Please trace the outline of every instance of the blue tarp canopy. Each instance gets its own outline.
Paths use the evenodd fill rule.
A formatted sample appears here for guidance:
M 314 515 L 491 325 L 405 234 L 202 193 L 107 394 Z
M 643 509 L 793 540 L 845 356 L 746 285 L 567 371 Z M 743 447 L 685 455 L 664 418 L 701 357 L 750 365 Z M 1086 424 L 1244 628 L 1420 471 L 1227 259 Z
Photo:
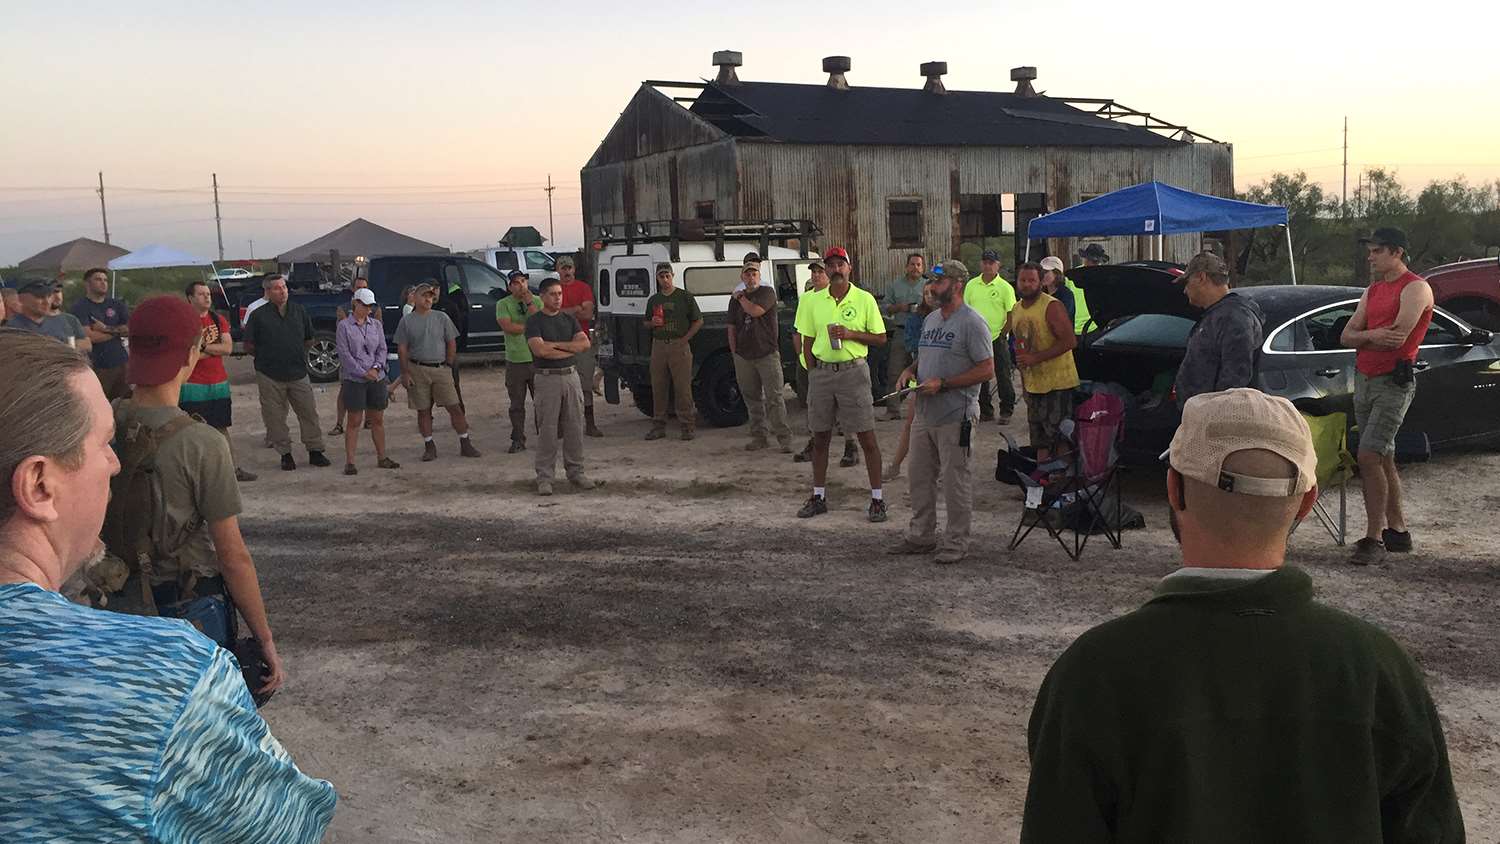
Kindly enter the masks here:
M 1228 199 L 1196 193 L 1159 182 L 1152 181 L 1118 190 L 1056 212 L 1033 219 L 1028 226 L 1028 238 L 1096 236 L 1153 236 L 1265 227 L 1288 224 L 1287 208 Z

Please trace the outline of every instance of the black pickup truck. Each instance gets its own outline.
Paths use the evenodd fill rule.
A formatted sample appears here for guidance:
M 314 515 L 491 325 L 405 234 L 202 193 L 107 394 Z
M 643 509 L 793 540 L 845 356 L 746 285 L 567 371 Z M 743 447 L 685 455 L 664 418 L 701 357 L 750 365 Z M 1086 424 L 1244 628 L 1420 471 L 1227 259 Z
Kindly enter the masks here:
M 371 259 L 366 269 L 366 276 L 380 308 L 387 341 L 391 342 L 402 314 L 401 292 L 406 288 L 426 280 L 437 280 L 440 289 L 438 309 L 443 311 L 456 298 L 456 304 L 467 303 L 467 318 L 460 323 L 459 351 L 464 352 L 499 352 L 504 350 L 504 335 L 495 317 L 495 303 L 509 295 L 507 282 L 496 270 L 477 260 L 461 255 L 422 255 L 418 256 L 384 256 Z M 292 290 L 290 298 L 308 312 L 314 327 L 315 339 L 307 354 L 310 377 L 313 382 L 332 382 L 338 379 L 339 362 L 335 342 L 338 309 L 347 307 L 353 294 L 350 289 L 329 292 Z M 241 340 L 239 328 L 250 305 L 262 296 L 259 289 L 250 286 L 241 293 L 236 315 L 231 319 L 237 341 Z

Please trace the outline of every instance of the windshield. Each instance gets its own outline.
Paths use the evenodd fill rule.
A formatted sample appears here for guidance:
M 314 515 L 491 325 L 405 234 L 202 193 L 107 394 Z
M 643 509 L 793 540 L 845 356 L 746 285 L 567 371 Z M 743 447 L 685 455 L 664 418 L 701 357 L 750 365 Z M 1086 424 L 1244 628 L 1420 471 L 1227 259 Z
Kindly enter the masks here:
M 1123 346 L 1181 349 L 1186 347 L 1188 337 L 1195 323 L 1190 319 L 1178 316 L 1162 314 L 1141 314 L 1123 319 L 1109 328 L 1092 342 L 1093 348 Z

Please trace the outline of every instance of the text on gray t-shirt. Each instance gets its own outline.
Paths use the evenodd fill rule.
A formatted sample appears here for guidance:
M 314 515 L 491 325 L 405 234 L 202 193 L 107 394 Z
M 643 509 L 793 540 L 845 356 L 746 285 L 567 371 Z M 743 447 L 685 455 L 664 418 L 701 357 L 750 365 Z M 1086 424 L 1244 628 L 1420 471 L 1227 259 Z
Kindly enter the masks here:
M 414 311 L 404 316 L 396 329 L 394 339 L 397 345 L 406 344 L 408 348 L 408 355 L 411 360 L 428 363 L 443 363 L 446 359 L 446 346 L 449 341 L 457 341 L 458 330 L 447 314 L 433 309 L 424 314 Z
M 934 378 L 952 378 L 964 373 L 993 355 L 989 326 L 982 315 L 968 305 L 961 305 L 946 319 L 940 309 L 931 313 L 925 318 L 917 353 L 918 383 Z M 918 394 L 916 411 L 918 420 L 929 427 L 959 422 L 967 416 L 977 416 L 980 384 L 946 390 L 931 396 Z

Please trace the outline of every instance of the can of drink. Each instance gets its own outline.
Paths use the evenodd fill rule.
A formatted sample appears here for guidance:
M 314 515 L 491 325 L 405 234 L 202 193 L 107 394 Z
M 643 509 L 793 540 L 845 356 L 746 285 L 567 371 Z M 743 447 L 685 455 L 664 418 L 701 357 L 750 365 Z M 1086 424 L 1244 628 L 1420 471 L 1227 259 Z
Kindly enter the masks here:
M 656 327 L 664 327 L 664 306 L 660 305 L 657 305 L 654 310 L 652 318 L 652 324 Z
M 838 323 L 832 323 L 827 326 L 829 336 L 830 348 L 834 350 L 840 350 L 842 346 L 842 342 L 841 338 L 834 336 L 833 331 L 836 327 L 840 327 Z

